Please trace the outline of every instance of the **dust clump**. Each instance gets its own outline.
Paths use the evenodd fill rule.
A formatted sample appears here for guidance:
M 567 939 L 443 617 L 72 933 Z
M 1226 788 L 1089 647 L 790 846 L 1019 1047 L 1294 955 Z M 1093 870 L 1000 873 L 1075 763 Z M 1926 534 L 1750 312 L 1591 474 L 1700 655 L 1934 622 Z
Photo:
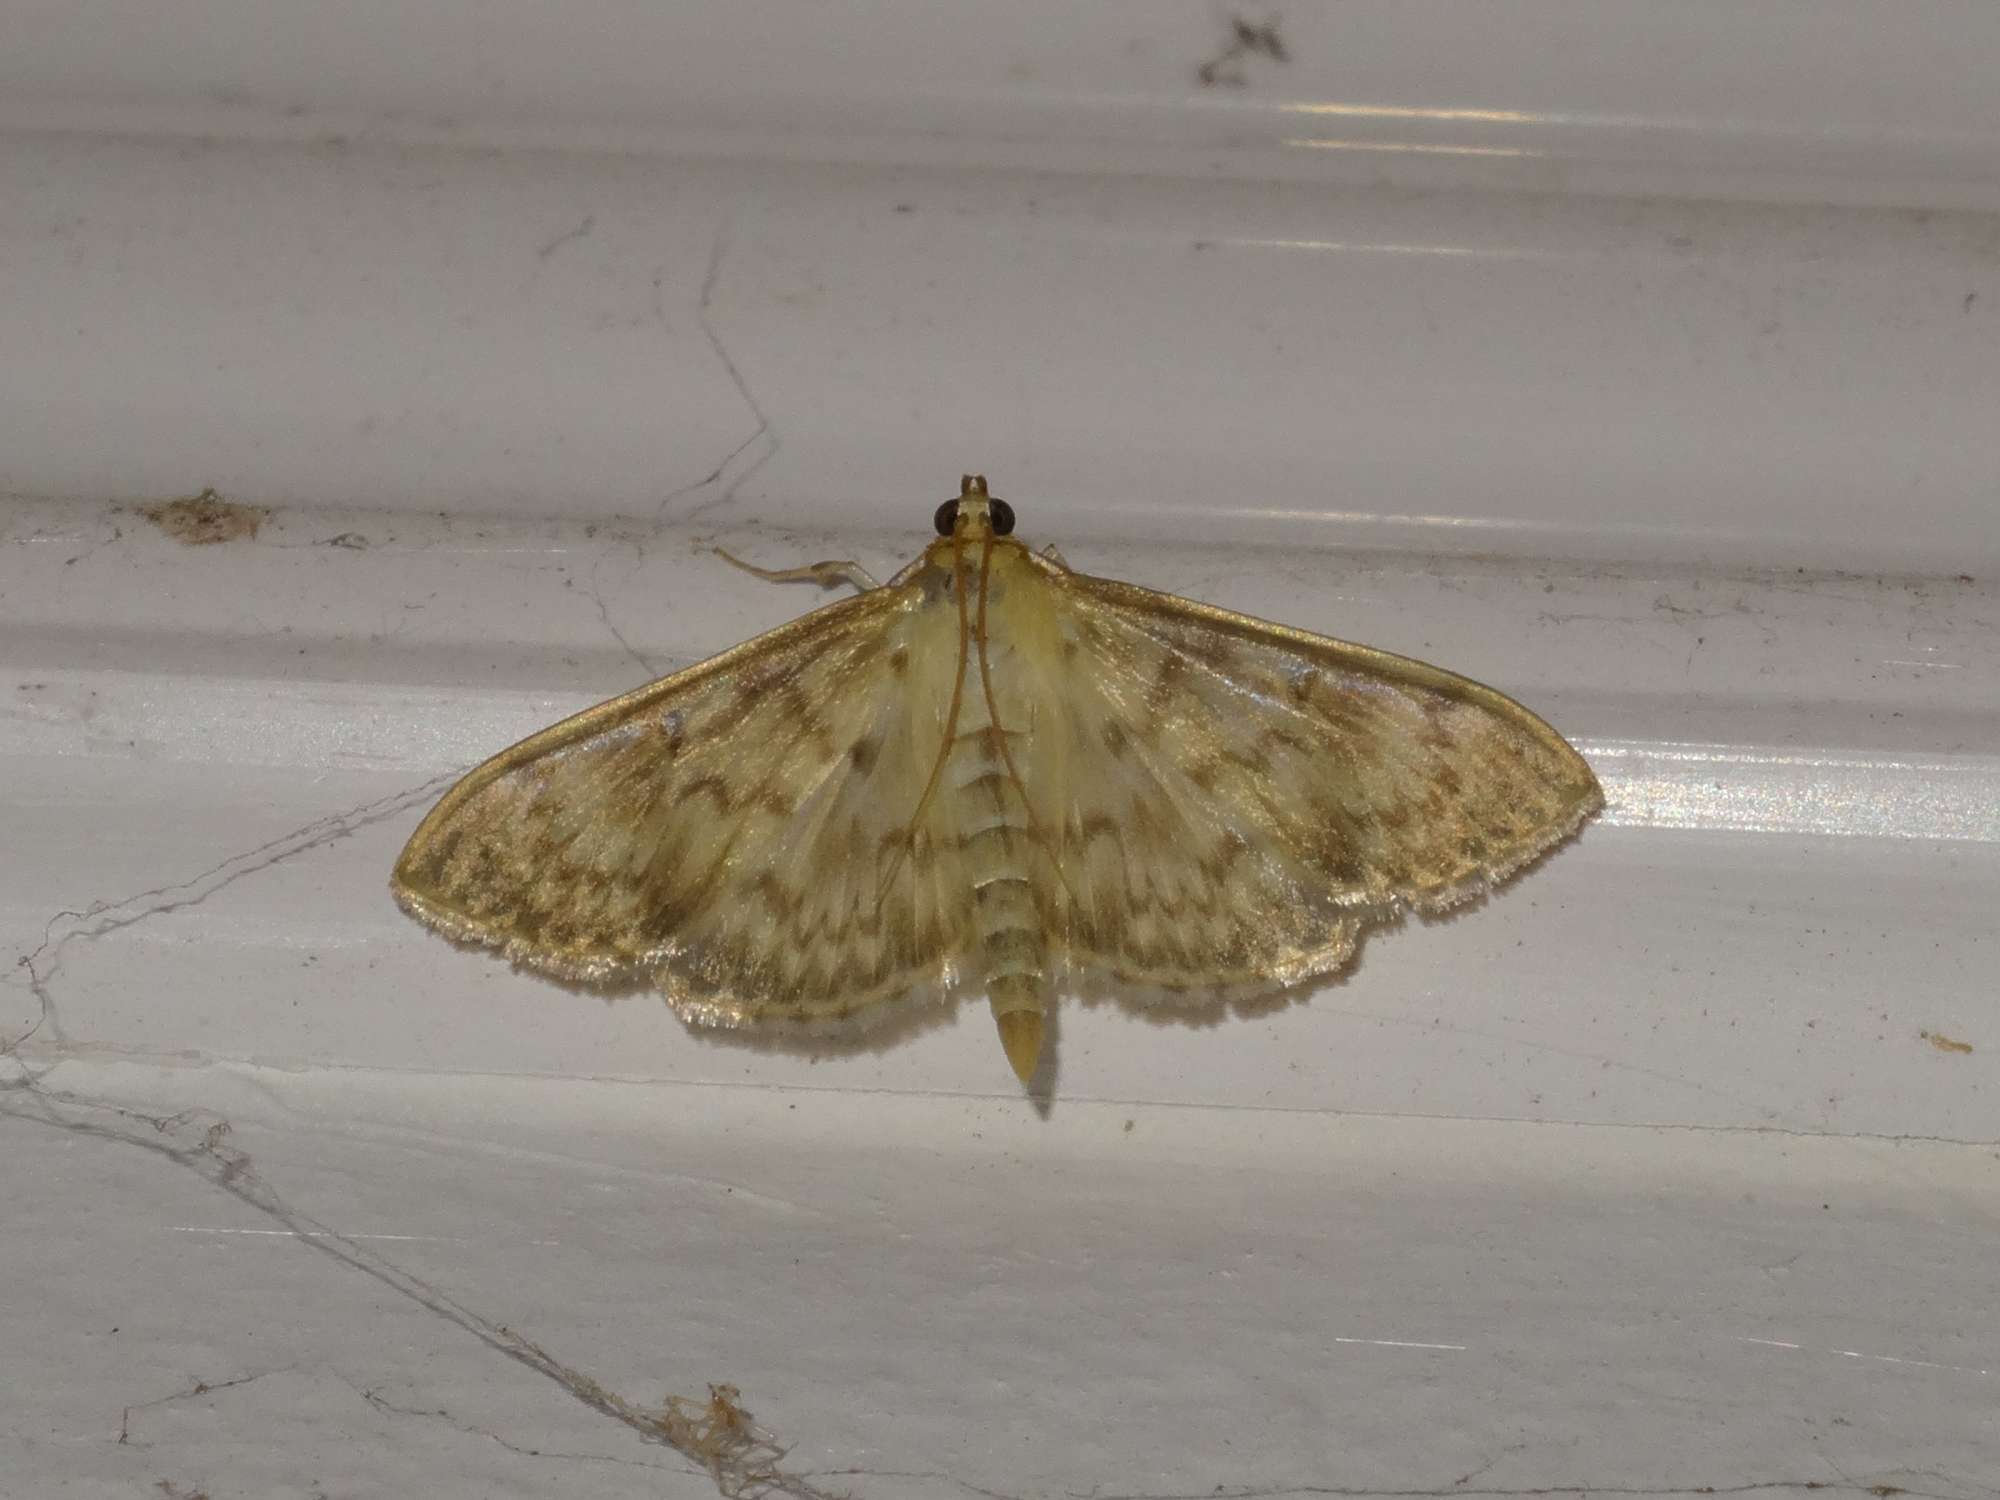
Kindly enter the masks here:
M 706 1468 L 724 1500 L 760 1500 L 764 1497 L 791 1497 L 795 1500 L 842 1500 L 778 1466 L 788 1451 L 741 1406 L 741 1390 L 729 1383 L 710 1384 L 708 1400 L 669 1395 L 656 1413 L 641 1411 L 580 1373 L 566 1370 L 577 1393 Z
M 139 512 L 172 539 L 189 546 L 213 545 L 232 541 L 254 539 L 270 512 L 268 508 L 225 501 L 212 486 L 203 490 L 196 496 L 141 506 Z

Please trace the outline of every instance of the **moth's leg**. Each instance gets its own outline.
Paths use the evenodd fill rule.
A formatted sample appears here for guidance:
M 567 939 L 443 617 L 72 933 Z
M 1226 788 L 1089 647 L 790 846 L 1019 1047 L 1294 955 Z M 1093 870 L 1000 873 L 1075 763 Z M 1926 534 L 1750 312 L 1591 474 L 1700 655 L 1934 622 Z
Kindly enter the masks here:
M 1049 543 L 1042 550 L 1040 555 L 1068 571 L 1075 571 L 1061 554 L 1054 543 Z
M 823 561 L 810 565 L 786 569 L 767 569 L 747 563 L 718 547 L 714 549 L 724 560 L 752 575 L 771 582 L 813 581 L 824 587 L 834 587 L 845 582 L 864 592 L 879 587 L 877 581 L 854 560 Z

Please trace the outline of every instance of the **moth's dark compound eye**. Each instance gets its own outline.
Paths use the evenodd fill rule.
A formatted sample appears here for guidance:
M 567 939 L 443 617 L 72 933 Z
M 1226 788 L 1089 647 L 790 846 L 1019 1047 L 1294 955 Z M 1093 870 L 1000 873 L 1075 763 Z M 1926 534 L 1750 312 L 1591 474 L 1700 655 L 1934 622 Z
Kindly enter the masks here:
M 998 536 L 1006 536 L 1011 534 L 1015 526 L 1015 515 L 1011 506 L 1005 500 L 993 499 L 990 503 L 990 520 L 993 532 Z
M 955 499 L 944 502 L 939 506 L 934 517 L 934 527 L 939 535 L 948 537 L 953 534 L 959 501 Z

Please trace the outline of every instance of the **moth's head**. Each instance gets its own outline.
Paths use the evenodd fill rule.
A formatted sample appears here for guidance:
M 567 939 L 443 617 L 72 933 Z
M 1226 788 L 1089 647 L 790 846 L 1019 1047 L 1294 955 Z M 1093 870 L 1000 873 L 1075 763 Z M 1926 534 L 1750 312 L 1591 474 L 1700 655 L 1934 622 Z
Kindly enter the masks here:
M 981 475 L 964 475 L 961 481 L 961 495 L 945 502 L 935 511 L 934 524 L 939 535 L 948 538 L 955 535 L 966 540 L 978 540 L 988 535 L 1006 537 L 1013 531 L 1015 522 L 1013 509 L 1006 501 L 989 496 L 985 477 Z

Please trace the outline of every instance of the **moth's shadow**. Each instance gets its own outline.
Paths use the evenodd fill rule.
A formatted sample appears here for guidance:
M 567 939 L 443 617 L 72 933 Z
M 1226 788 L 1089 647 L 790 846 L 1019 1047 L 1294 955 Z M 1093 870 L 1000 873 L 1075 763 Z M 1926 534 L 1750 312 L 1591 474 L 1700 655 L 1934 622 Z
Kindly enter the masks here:
M 594 996 L 610 1004 L 648 1000 L 657 1001 L 668 1016 L 701 1041 L 806 1058 L 851 1057 L 887 1050 L 918 1035 L 954 1022 L 958 1004 L 969 996 L 949 994 L 934 987 L 878 1009 L 865 1020 L 853 1019 L 841 1022 L 807 1023 L 773 1020 L 742 1026 L 707 1025 L 680 1020 L 657 986 L 644 974 L 625 979 L 598 982 L 557 979 L 556 984 L 577 994 Z
M 1351 952 L 1332 967 L 1282 986 L 1265 981 L 1219 990 L 1170 992 L 1084 971 L 1056 979 L 1057 1003 L 1047 1012 L 1041 1063 L 1025 1094 L 1042 1119 L 1052 1114 L 1061 1069 L 1063 1001 L 1070 1000 L 1092 1009 L 1110 1006 L 1155 1026 L 1203 1029 L 1269 1016 L 1351 981 L 1362 967 L 1370 942 L 1414 924 L 1424 927 L 1448 924 L 1479 908 L 1547 858 L 1551 848 L 1484 888 L 1471 891 L 1448 907 L 1434 910 L 1400 909 L 1369 914 Z M 593 996 L 609 1004 L 651 999 L 700 1044 L 818 1060 L 858 1057 L 887 1051 L 926 1032 L 960 1022 L 960 1006 L 983 1002 L 983 993 L 975 984 L 949 990 L 940 985 L 923 986 L 895 1005 L 882 1007 L 864 1020 L 833 1023 L 766 1022 L 744 1027 L 707 1026 L 680 1021 L 652 981 L 644 975 L 602 982 L 565 979 L 526 969 L 576 994 Z
M 1095 977 L 1086 977 L 1070 985 L 1070 994 L 1087 1009 L 1112 1008 L 1155 1026 L 1210 1030 L 1227 1022 L 1262 1018 L 1304 1002 L 1323 989 L 1343 984 L 1361 967 L 1360 947 L 1334 968 L 1304 977 L 1286 986 L 1267 981 L 1201 992 L 1168 990 Z
M 608 984 L 567 983 L 563 986 L 578 993 L 594 995 L 610 1003 L 647 998 L 657 999 L 673 1020 L 701 1045 L 739 1048 L 754 1052 L 799 1057 L 811 1062 L 884 1053 L 921 1034 L 961 1022 L 960 1006 L 984 1003 L 984 994 L 970 988 L 952 993 L 934 985 L 882 1011 L 865 1023 L 848 1022 L 815 1025 L 783 1022 L 766 1022 L 746 1027 L 711 1027 L 682 1022 L 658 991 L 644 977 Z M 1039 1115 L 1046 1119 L 1052 1111 L 1060 1062 L 1060 1007 L 1047 1013 L 1040 1066 L 1025 1093 Z M 995 1072 L 995 1092 L 1009 1075 L 1003 1063 Z
M 970 990 L 950 993 L 931 985 L 895 1004 L 881 1007 L 865 1019 L 823 1023 L 803 1023 L 774 1020 L 742 1026 L 713 1026 L 683 1021 L 648 977 L 639 974 L 628 979 L 588 981 L 555 978 L 551 981 L 574 994 L 594 997 L 610 1005 L 649 1001 L 657 1003 L 668 1019 L 700 1044 L 814 1060 L 853 1058 L 888 1051 L 924 1033 L 959 1023 L 959 1006 L 983 998 Z
M 1172 991 L 1124 982 L 1105 976 L 1084 976 L 1071 981 L 1066 992 L 1089 1008 L 1112 1007 L 1156 1026 L 1207 1029 L 1232 1021 L 1258 1019 L 1306 1002 L 1323 991 L 1345 987 L 1363 968 L 1372 941 L 1397 933 L 1410 924 L 1426 927 L 1447 925 L 1484 906 L 1491 897 L 1510 886 L 1545 856 L 1442 909 L 1424 910 L 1405 907 L 1369 913 L 1350 952 L 1335 965 L 1285 985 L 1262 981 L 1216 991 Z

